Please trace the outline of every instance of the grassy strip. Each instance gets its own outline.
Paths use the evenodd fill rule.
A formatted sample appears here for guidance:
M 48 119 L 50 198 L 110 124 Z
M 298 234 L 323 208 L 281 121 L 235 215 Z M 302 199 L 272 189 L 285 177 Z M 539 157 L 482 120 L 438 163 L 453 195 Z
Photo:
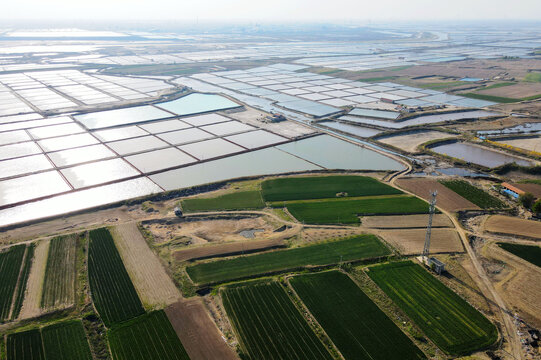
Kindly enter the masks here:
M 380 265 L 369 268 L 368 274 L 376 283 L 419 327 L 436 345 L 446 353 L 456 355 L 466 354 L 489 347 L 498 339 L 498 333 L 496 327 L 478 311 L 420 266 L 410 261 Z
M 286 204 L 288 211 L 299 221 L 309 224 L 356 224 L 360 222 L 359 215 L 377 215 L 420 214 L 428 213 L 429 208 L 427 203 L 415 197 L 409 196 L 398 196 L 394 197 L 361 199 L 350 200 L 346 199 L 340 200 L 335 199 L 310 202 L 292 202 Z
M 276 282 L 269 283 L 258 283 L 246 286 L 240 286 L 224 289 L 221 293 L 224 306 L 239 340 L 242 350 L 251 359 L 267 359 L 271 360 L 278 359 L 332 359 L 332 357 L 315 334 L 289 298 L 283 288 Z
M 487 95 L 483 94 L 471 93 L 461 93 L 457 95 L 474 99 L 483 100 L 500 103 L 513 103 L 521 101 L 521 99 L 517 99 L 498 96 Z
M 487 86 L 480 89 L 481 90 L 486 90 L 503 87 L 518 84 L 514 82 L 500 82 L 502 83 L 498 83 Z
M 42 329 L 42 337 L 45 353 L 47 359 L 64 360 L 93 360 L 81 320 L 72 320 L 48 326 Z
M 150 359 L 171 360 L 190 360 L 184 348 L 167 317 L 164 311 L 160 310 L 146 314 L 114 327 L 108 333 L 111 351 L 115 360 L 146 360 Z
M 346 359 L 376 360 L 397 359 L 426 359 L 424 355 L 413 343 L 367 296 L 347 275 L 337 271 L 331 271 L 293 277 L 290 282 L 298 295 Z
M 72 303 L 74 302 L 75 290 L 76 240 L 77 234 L 71 234 L 71 235 L 53 238 L 50 243 L 44 280 L 41 302 L 41 308 L 46 309 L 54 308 L 58 305 Z
M 21 310 L 24 298 L 26 287 L 27 282 L 29 275 L 32 262 L 36 245 L 33 243 L 27 247 L 26 255 L 21 274 L 18 283 L 17 291 L 14 304 L 12 315 L 12 320 L 16 319 L 19 315 Z
M 505 204 L 501 201 L 481 189 L 478 188 L 463 180 L 440 180 L 440 183 L 450 189 L 464 198 L 470 201 L 476 205 L 484 209 L 493 208 L 504 208 Z
M 541 185 L 541 180 L 539 179 L 528 179 L 526 180 L 522 180 L 518 182 L 520 183 L 531 183 Z
M 26 244 L 9 247 L 6 251 L 0 252 L 0 323 L 1 323 L 8 319 L 12 303 L 14 292 L 16 288 L 23 259 L 26 249 Z
M 361 235 L 345 239 L 325 242 L 307 246 L 284 250 L 279 250 L 266 253 L 210 262 L 202 263 L 187 267 L 187 273 L 194 282 L 200 284 L 209 284 L 220 283 L 238 279 L 295 269 L 307 266 L 318 266 L 336 264 L 341 261 L 351 261 L 385 256 L 390 254 L 390 250 L 373 235 Z
M 144 313 L 143 307 L 135 289 L 125 268 L 112 238 L 108 230 L 104 228 L 94 230 L 90 231 L 90 236 L 88 262 L 88 273 L 91 293 L 96 309 L 107 326 L 112 324 L 130 319 Z
M 263 208 L 265 206 L 262 199 L 259 191 L 244 191 L 242 192 L 236 192 L 212 198 L 196 198 L 186 199 L 181 201 L 182 209 L 186 212 L 219 211 L 222 210 L 238 210 Z
M 41 334 L 39 329 L 34 329 L 28 331 L 10 334 L 7 337 L 7 360 L 45 360 L 45 356 L 43 350 L 42 339 Z
M 428 83 L 422 84 L 424 83 L 419 83 L 418 86 L 422 88 L 431 89 L 435 90 L 448 88 L 451 87 L 459 86 L 463 85 L 468 84 L 468 82 L 462 81 L 454 81 L 450 82 L 444 82 L 432 83 Z
M 537 246 L 526 245 L 506 243 L 499 242 L 498 245 L 503 249 L 541 268 L 541 247 Z
M 525 76 L 524 81 L 531 82 L 541 82 L 541 72 L 530 72 Z M 541 51 L 538 52 L 541 53 Z
M 381 195 L 402 194 L 400 190 L 396 189 L 370 177 L 360 176 L 323 176 L 319 177 L 298 177 L 280 178 L 267 180 L 262 183 L 262 195 L 265 201 L 283 201 L 328 198 L 334 198 L 339 194 L 352 197 Z

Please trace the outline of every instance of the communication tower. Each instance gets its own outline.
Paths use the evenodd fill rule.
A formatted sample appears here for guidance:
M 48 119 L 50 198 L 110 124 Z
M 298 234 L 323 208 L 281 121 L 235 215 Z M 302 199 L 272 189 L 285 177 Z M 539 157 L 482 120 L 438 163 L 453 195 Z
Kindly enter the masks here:
M 429 260 L 428 259 L 429 252 L 432 226 L 433 217 L 435 210 L 437 193 L 437 189 L 431 193 L 431 199 L 429 211 L 429 215 L 427 231 L 426 233 L 424 247 L 422 256 L 424 260 L 425 261 Z

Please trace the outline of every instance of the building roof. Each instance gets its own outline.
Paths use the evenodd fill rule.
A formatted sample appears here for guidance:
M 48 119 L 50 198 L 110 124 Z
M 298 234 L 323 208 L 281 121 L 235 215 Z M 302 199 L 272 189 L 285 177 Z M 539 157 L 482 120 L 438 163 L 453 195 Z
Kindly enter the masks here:
M 526 192 L 509 183 L 505 182 L 501 184 L 501 186 L 518 194 L 521 195 L 525 193 Z
M 521 190 L 526 193 L 530 193 L 533 194 L 536 199 L 541 199 L 541 185 L 532 183 L 511 183 L 511 185 Z

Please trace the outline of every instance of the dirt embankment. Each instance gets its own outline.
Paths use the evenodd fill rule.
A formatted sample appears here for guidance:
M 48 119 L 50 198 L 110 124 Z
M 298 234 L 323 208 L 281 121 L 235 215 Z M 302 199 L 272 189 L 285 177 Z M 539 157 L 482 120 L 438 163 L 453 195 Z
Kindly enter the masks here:
M 438 191 L 437 202 L 437 206 L 445 210 L 445 211 L 454 212 L 461 210 L 479 210 L 479 207 L 468 200 L 462 197 L 440 183 L 437 180 L 424 178 L 404 178 L 396 180 L 396 184 L 400 187 L 428 201 L 430 200 L 430 195 L 432 191 L 436 190 Z

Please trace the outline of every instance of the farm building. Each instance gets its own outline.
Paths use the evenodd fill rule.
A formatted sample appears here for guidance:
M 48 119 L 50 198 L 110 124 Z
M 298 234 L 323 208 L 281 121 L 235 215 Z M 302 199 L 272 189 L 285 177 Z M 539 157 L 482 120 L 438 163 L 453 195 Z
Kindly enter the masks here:
M 505 182 L 501 184 L 503 193 L 507 194 L 516 199 L 521 195 L 527 193 L 531 193 L 535 199 L 541 199 L 541 185 L 528 183 L 518 184 L 520 183 L 509 183 Z

